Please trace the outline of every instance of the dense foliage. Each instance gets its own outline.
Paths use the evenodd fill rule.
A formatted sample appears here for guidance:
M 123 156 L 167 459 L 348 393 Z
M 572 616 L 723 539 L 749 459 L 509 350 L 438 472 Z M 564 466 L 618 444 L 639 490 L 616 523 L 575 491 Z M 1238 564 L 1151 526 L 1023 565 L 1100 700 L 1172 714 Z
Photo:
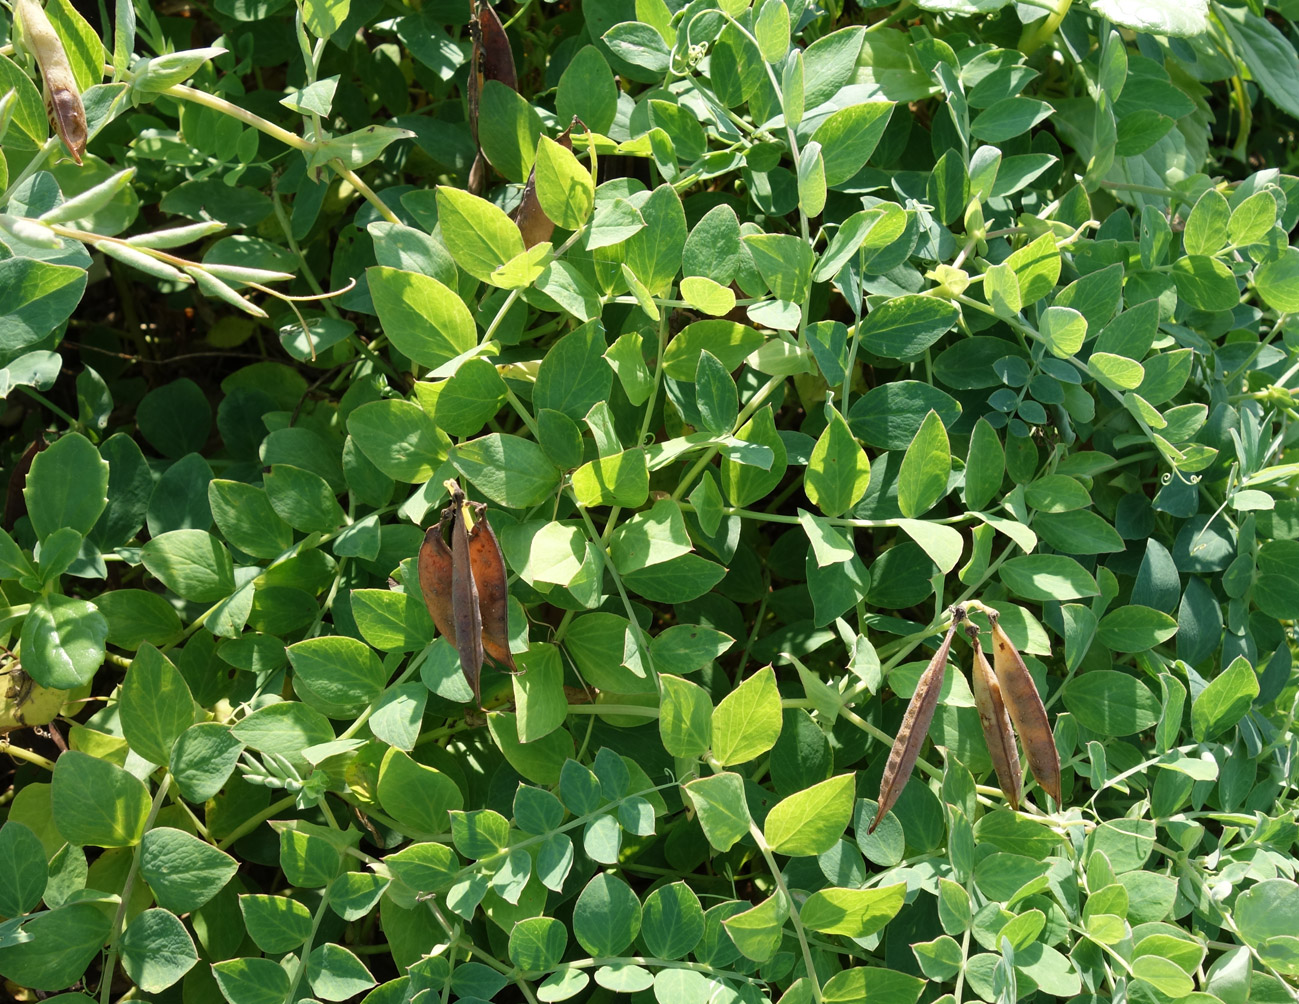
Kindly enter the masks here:
M 0 58 L 0 353 L 8 492 L 0 540 L 6 753 L 17 765 L 0 829 L 0 968 L 10 995 L 255 1004 L 297 1000 L 562 1002 L 625 994 L 662 1003 L 910 1004 L 1023 998 L 1238 1004 L 1299 1000 L 1299 735 L 1293 628 L 1299 613 L 1299 465 L 1293 462 L 1299 299 L 1299 64 L 1295 0 L 918 0 L 893 7 L 819 0 L 531 0 L 472 11 L 469 0 L 224 0 L 165 9 L 118 0 L 102 36 L 67 0 L 18 0 Z M 992 611 L 1041 691 L 1061 765 L 1059 804 L 1024 775 L 1018 811 L 1000 790 L 967 674 L 975 661 L 953 604 L 989 637 Z M 455 632 L 493 644 L 487 593 L 463 578 L 475 512 L 484 510 L 508 569 L 508 676 L 488 659 L 479 710 L 458 650 L 437 632 L 420 590 L 416 556 L 455 479 L 477 506 L 449 507 Z M 951 660 L 914 777 L 870 834 L 889 748 L 926 664 L 945 637 Z M 87 144 L 66 108 L 80 91 Z

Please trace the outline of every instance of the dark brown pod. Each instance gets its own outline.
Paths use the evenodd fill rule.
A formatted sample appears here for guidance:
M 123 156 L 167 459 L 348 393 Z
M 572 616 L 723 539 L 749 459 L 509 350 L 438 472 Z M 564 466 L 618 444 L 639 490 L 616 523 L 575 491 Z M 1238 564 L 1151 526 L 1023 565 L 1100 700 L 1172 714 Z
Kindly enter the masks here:
M 469 559 L 477 591 L 481 624 L 482 646 L 486 654 L 502 667 L 512 673 L 519 673 L 509 648 L 508 604 L 509 600 L 507 571 L 499 545 L 492 529 L 485 517 L 485 505 L 475 504 L 476 521 L 469 535 Z
M 481 707 L 481 671 L 484 660 L 484 653 L 478 593 L 471 565 L 467 505 L 463 493 L 454 481 L 448 481 L 446 485 L 452 496 L 451 537 L 452 571 L 452 605 L 456 642 L 460 657 L 462 670 L 474 693 L 476 703 Z
M 867 832 L 872 833 L 900 796 L 913 770 L 934 715 L 945 675 L 949 651 L 957 630 L 965 615 L 964 608 L 953 609 L 953 623 L 920 679 L 906 710 L 898 733 L 889 755 L 883 774 L 877 813 Z
M 482 88 L 487 80 L 496 80 L 517 91 L 517 79 L 512 50 L 502 25 L 491 5 L 481 0 L 474 0 L 470 26 L 472 49 L 467 91 L 469 123 L 476 147 L 478 147 L 478 128 Z M 479 147 L 469 176 L 469 191 L 478 195 L 485 187 L 488 165 Z

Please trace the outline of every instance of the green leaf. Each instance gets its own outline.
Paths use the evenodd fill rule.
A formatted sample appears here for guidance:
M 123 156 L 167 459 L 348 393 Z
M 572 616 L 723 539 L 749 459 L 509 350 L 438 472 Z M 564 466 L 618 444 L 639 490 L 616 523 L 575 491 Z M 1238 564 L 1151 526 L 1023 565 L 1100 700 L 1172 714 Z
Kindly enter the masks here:
M 507 179 L 516 183 L 524 183 L 533 165 L 535 152 L 543 130 L 541 118 L 524 97 L 512 87 L 498 80 L 488 79 L 483 84 L 480 99 L 478 127 L 478 138 L 484 154 L 494 167 Z
M 754 26 L 754 34 L 764 60 L 770 63 L 781 62 L 789 49 L 790 27 L 790 13 L 783 0 L 765 0 L 758 11 Z
M 936 297 L 904 295 L 890 299 L 870 312 L 859 327 L 862 347 L 873 354 L 892 359 L 907 359 L 917 356 L 932 345 L 956 323 L 958 312 L 953 305 Z
M 436 368 L 473 348 L 478 342 L 477 329 L 471 314 L 457 293 L 430 276 L 383 266 L 373 266 L 365 271 L 375 308 L 385 333 L 396 348 L 417 365 Z
M 52 792 L 55 822 L 59 832 L 69 843 L 102 847 L 123 847 L 136 845 L 143 836 L 151 798 L 143 783 L 120 767 L 82 752 L 70 750 L 59 756 L 53 773 Z
M 453 464 L 488 500 L 507 508 L 527 508 L 552 497 L 558 486 L 559 474 L 536 443 L 516 436 L 494 433 L 456 446 L 451 459 Z
M 607 874 L 597 874 L 583 889 L 573 908 L 573 933 L 577 940 L 590 955 L 598 957 L 619 955 L 629 946 L 641 929 L 642 913 L 641 905 L 632 889 L 620 878 Z
M 1054 110 L 1050 104 L 1031 98 L 1015 96 L 1001 99 L 982 111 L 969 126 L 971 135 L 987 143 L 998 144 L 1021 135 L 1053 114 Z
M 1086 509 L 1073 509 L 1063 512 L 1040 512 L 1033 523 L 1033 528 L 1040 538 L 1059 551 L 1071 554 L 1085 555 L 1122 552 L 1125 548 L 1124 541 L 1110 523 L 1096 513 Z M 1124 651 L 1130 650 L 1119 646 L 1115 650 Z
M 1248 245 L 1263 240 L 1277 223 L 1277 202 L 1275 196 L 1268 190 L 1256 192 L 1243 200 L 1231 212 L 1228 227 L 1228 233 L 1231 243 L 1239 245 Z
M 670 52 L 658 31 L 650 25 L 635 21 L 625 21 L 614 25 L 602 35 L 602 39 L 615 55 L 637 67 L 641 67 L 657 75 L 668 69 Z
M 671 185 L 663 184 L 638 208 L 647 226 L 627 239 L 622 246 L 622 259 L 632 272 L 652 295 L 661 295 L 680 272 L 687 233 L 685 214 L 680 197 Z
M 1134 959 L 1132 965 L 1132 974 L 1134 978 L 1148 984 L 1166 996 L 1176 999 L 1184 998 L 1194 990 L 1194 983 L 1190 976 L 1172 960 L 1154 955 L 1146 955 Z
M 1183 237 L 1186 253 L 1192 255 L 1212 255 L 1223 249 L 1228 243 L 1228 227 L 1232 213 L 1226 198 L 1214 188 L 1204 192 L 1197 201 L 1186 221 Z
M 648 497 L 649 485 L 649 474 L 644 450 L 637 448 L 602 457 L 585 464 L 573 473 L 571 482 L 574 493 L 581 504 L 587 506 L 612 504 L 628 507 L 642 506 Z
M 695 379 L 701 353 L 706 350 L 715 356 L 729 373 L 739 368 L 747 357 L 763 345 L 763 336 L 754 328 L 726 320 L 705 320 L 689 324 L 674 337 L 663 354 L 663 373 L 674 380 L 691 381 Z
M 784 924 L 790 912 L 781 893 L 777 893 L 751 909 L 727 918 L 722 922 L 732 941 L 745 957 L 757 962 L 766 962 L 774 956 L 782 941 Z
M 1239 291 L 1236 281 L 1229 268 L 1220 260 L 1206 256 L 1188 255 L 1173 262 L 1172 273 L 1177 289 L 1178 296 L 1196 308 L 1208 311 L 1231 310 L 1239 301 Z
M 1000 490 L 1005 474 L 1005 461 L 1004 452 L 996 430 L 982 417 L 976 424 L 972 433 L 965 471 L 965 499 L 968 510 L 977 511 L 984 509 Z
M 1257 12 L 1249 9 L 1234 9 L 1220 20 L 1232 42 L 1233 49 L 1244 61 L 1252 76 L 1273 103 L 1293 116 L 1299 115 L 1299 56 L 1287 36 Z M 1198 30 L 1203 31 L 1207 27 L 1204 9 L 1205 5 L 1201 0 L 1191 7 L 1198 12 Z M 1170 0 L 1163 0 L 1163 4 L 1170 4 Z
M 312 915 L 305 905 L 290 897 L 261 894 L 239 896 L 239 907 L 247 932 L 259 949 L 269 954 L 280 954 L 295 950 L 304 943 L 312 928 Z
M 552 731 L 540 739 L 524 744 L 519 740 L 516 716 L 506 713 L 498 713 L 489 717 L 488 726 L 493 739 L 510 765 L 523 777 L 538 784 L 553 785 L 558 782 L 563 763 L 574 753 L 573 737 L 563 728 Z
M 1066 685 L 1063 691 L 1064 706 L 1085 727 L 1103 736 L 1126 736 L 1135 734 L 1153 726 L 1159 719 L 1161 708 L 1160 703 L 1148 687 L 1133 677 L 1112 670 L 1094 670 L 1076 677 Z
M 703 429 L 718 435 L 728 435 L 733 432 L 738 413 L 738 400 L 735 382 L 723 365 L 710 351 L 702 350 L 695 376 L 696 403 L 703 421 Z
M 765 840 L 774 852 L 791 856 L 812 856 L 822 854 L 836 844 L 851 818 L 855 799 L 855 778 L 851 773 L 826 780 L 789 796 L 773 806 L 764 823 Z
M 321 477 L 313 472 L 287 464 L 276 464 L 262 479 L 270 505 L 283 520 L 295 529 L 306 532 L 317 531 L 332 531 L 346 524 L 347 518 L 328 483 Z
M 10 820 L 0 830 L 0 910 L 8 917 L 16 917 L 34 910 L 39 905 L 46 890 L 49 873 L 44 849 L 40 839 L 31 829 L 22 823 Z
M 25 257 L 13 257 L 0 262 L 0 328 L 0 351 L 7 356 L 42 340 L 66 321 L 77 306 L 85 289 L 87 272 L 84 268 L 38 261 Z M 26 74 L 0 55 L 0 77 L 10 70 L 9 79 L 0 84 L 0 89 L 7 90 L 14 86 L 15 77 L 21 78 L 20 95 L 32 88 Z M 37 98 L 40 126 L 40 142 L 44 142 L 47 131 L 44 111 L 37 92 L 31 91 Z
M 23 624 L 20 638 L 24 669 L 38 685 L 61 690 L 71 689 L 89 682 L 105 659 L 108 622 L 90 602 L 51 593 L 34 601 Z
M 289 646 L 286 653 L 293 668 L 293 684 L 299 698 L 330 717 L 342 720 L 350 719 L 361 713 L 378 697 L 387 681 L 388 673 L 372 650 L 362 642 L 343 636 L 329 636 L 308 639 Z
M 183 677 L 173 664 L 152 645 L 146 644 L 136 653 L 119 694 L 119 703 L 122 731 L 132 749 L 145 760 L 155 764 L 168 764 L 175 744 L 182 734 L 194 724 L 194 703 L 190 690 Z
M 110 934 L 112 919 L 106 911 L 91 903 L 72 903 L 52 910 L 42 911 L 23 924 L 23 932 L 28 939 L 0 946 L 0 969 L 8 980 L 23 987 L 54 992 L 66 989 L 79 981 L 90 963 L 100 955 Z
M 836 934 L 854 938 L 867 937 L 881 930 L 900 911 L 905 899 L 905 882 L 869 889 L 825 888 L 809 896 L 800 909 L 800 917 L 805 927 L 826 934 Z
M 772 451 L 773 459 L 770 469 L 766 470 L 747 464 L 742 464 L 727 457 L 723 458 L 721 470 L 722 487 L 731 504 L 738 507 L 744 507 L 767 496 L 782 480 L 787 468 L 787 453 L 783 442 L 776 429 L 771 406 L 765 406 L 736 432 L 735 438 L 741 442 L 764 446 Z
M 590 218 L 594 203 L 594 185 L 589 171 L 579 163 L 572 151 L 543 135 L 537 145 L 536 176 L 536 194 L 543 211 L 557 225 L 568 230 L 577 230 Z M 602 64 L 603 60 L 595 50 L 591 50 Z
M 1087 331 L 1087 322 L 1081 313 L 1071 308 L 1062 306 L 1051 306 L 1044 311 L 1039 319 L 1039 330 L 1052 354 L 1061 359 L 1067 358 L 1079 351 L 1086 337 Z
M 284 999 L 290 992 L 290 978 L 288 972 L 274 961 L 264 958 L 238 958 L 212 964 L 212 973 L 219 988 L 226 1000 L 243 1004 L 273 1004 Z
M 538 370 L 533 396 L 535 406 L 561 412 L 575 421 L 582 421 L 594 405 L 609 398 L 613 376 L 611 368 L 602 358 L 607 349 L 602 325 L 596 320 L 583 325 L 560 339 L 549 349 Z
M 170 911 L 155 908 L 143 912 L 133 918 L 122 935 L 120 946 L 121 964 L 126 974 L 145 993 L 159 993 L 177 983 L 198 961 L 198 954 L 191 938 L 181 921 Z
M 930 410 L 903 458 L 898 477 L 898 505 L 904 516 L 917 517 L 929 510 L 946 493 L 951 464 L 950 448 L 946 430 L 938 414 Z
M 525 919 L 516 924 L 509 936 L 508 953 L 511 961 L 523 971 L 543 971 L 555 968 L 562 958 L 568 944 L 568 933 L 564 923 L 552 917 L 535 917 Z
M 181 793 L 189 801 L 201 803 L 214 796 L 225 785 L 237 762 L 243 745 L 232 736 L 228 727 L 217 722 L 204 722 L 193 726 L 184 732 L 173 746 L 169 767 Z
M 1295 293 L 1299 285 L 1299 249 L 1290 246 L 1284 250 L 1280 256 L 1260 267 L 1255 274 L 1256 288 L 1267 305 L 1278 311 L 1290 312 L 1299 310 L 1299 293 Z
M 857 442 L 844 419 L 837 410 L 830 409 L 828 423 L 813 449 L 804 478 L 804 485 L 808 498 L 828 516 L 836 516 L 854 506 L 866 492 L 870 481 L 870 463 L 863 449 Z
M 1197 741 L 1206 742 L 1215 738 L 1240 721 L 1248 711 L 1259 692 L 1258 678 L 1245 657 L 1237 658 L 1202 690 L 1193 702 L 1191 716 L 1193 733 Z
M 766 667 L 747 679 L 726 696 L 713 712 L 712 720 L 714 756 L 724 765 L 746 763 L 772 748 L 780 734 L 782 720 L 780 698 L 771 667 Z
M 593 132 L 607 133 L 616 116 L 619 92 L 616 80 L 606 60 L 595 46 L 587 45 L 577 51 L 561 75 L 555 97 L 556 114 L 560 123 L 566 123 L 576 116 Z
M 145 567 L 165 585 L 179 596 L 192 601 L 211 603 L 224 598 L 233 592 L 235 586 L 232 560 L 228 551 L 214 536 L 203 530 L 174 530 L 153 538 L 145 544 L 141 555 Z
M 1011 591 L 1027 600 L 1067 600 L 1099 595 L 1095 580 L 1076 560 L 1063 555 L 1024 555 L 1005 562 L 998 571 L 1000 579 Z
M 213 519 L 227 542 L 252 557 L 269 559 L 277 557 L 291 546 L 293 541 L 293 530 L 273 509 L 263 489 L 242 482 L 214 479 L 207 484 L 207 497 Z
M 894 105 L 891 101 L 853 102 L 835 111 L 820 124 L 812 135 L 812 141 L 820 144 L 824 161 L 825 183 L 830 189 L 843 185 L 859 173 L 875 150 L 890 121 Z M 808 59 L 813 59 L 809 48 Z
M 448 250 L 459 266 L 477 279 L 487 281 L 497 269 L 524 252 L 523 239 L 517 225 L 498 207 L 470 193 L 440 185 L 435 192 L 441 231 Z
M 23 493 L 32 526 L 41 541 L 60 528 L 69 527 L 84 535 L 90 531 L 107 505 L 109 466 L 88 439 L 76 432 L 64 436 L 33 458 Z
M 727 851 L 738 841 L 748 834 L 751 821 L 745 797 L 742 777 L 732 772 L 723 772 L 712 776 L 691 781 L 681 787 L 693 806 L 708 842 L 719 851 Z
M 705 690 L 690 681 L 668 674 L 661 674 L 662 695 L 659 719 L 659 731 L 665 750 L 673 756 L 692 758 L 701 756 L 710 748 L 712 737 L 712 723 L 713 705 Z
M 347 429 L 356 445 L 375 468 L 393 480 L 420 485 L 428 480 L 446 458 L 450 449 L 450 441 L 432 418 L 416 405 L 406 401 L 389 399 L 364 404 L 354 410 L 348 418 Z
M 684 881 L 659 886 L 646 897 L 643 910 L 641 935 L 653 957 L 673 960 L 683 958 L 695 949 L 704 935 L 706 926 L 704 914 L 698 898 Z
M 1098 627 L 1098 639 L 1114 652 L 1140 652 L 1148 650 L 1172 637 L 1177 631 L 1177 623 L 1164 612 L 1136 604 L 1132 604 L 1109 612 L 1100 621 Z

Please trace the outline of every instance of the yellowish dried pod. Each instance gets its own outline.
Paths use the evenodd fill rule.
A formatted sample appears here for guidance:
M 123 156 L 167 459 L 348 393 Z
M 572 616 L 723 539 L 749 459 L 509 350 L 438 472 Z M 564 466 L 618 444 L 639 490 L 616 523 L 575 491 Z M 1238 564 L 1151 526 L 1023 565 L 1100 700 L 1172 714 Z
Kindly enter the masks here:
M 945 674 L 949 651 L 957 630 L 965 615 L 964 608 L 956 607 L 952 609 L 953 621 L 944 639 L 920 679 L 905 712 L 899 731 L 889 754 L 883 774 L 877 813 L 867 832 L 872 833 L 897 800 L 910 777 L 926 737 L 935 712 Z
M 1062 800 L 1061 789 L 1061 771 L 1058 753 L 1042 699 L 1022 658 L 1000 625 L 994 611 L 988 614 L 992 625 L 994 669 L 1006 707 L 1023 746 L 1031 772 L 1044 791 L 1060 805 Z
M 21 27 L 22 41 L 35 57 L 43 78 L 43 91 L 47 112 L 53 126 L 76 163 L 80 166 L 88 140 L 88 131 L 83 103 L 68 57 L 61 40 L 37 0 L 15 0 L 16 19 Z
M 971 623 L 966 629 L 974 654 L 972 673 L 972 689 L 976 708 L 999 784 L 1012 809 L 1018 809 L 1022 790 L 1022 775 L 1017 747 L 999 683 L 978 641 L 979 628 Z

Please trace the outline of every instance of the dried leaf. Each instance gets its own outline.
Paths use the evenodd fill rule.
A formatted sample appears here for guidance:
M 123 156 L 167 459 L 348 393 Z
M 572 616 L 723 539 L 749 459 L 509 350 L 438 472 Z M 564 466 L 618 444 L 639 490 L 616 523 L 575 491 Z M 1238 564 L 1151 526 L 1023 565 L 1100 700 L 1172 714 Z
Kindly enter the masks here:
M 1043 790 L 1055 800 L 1058 806 L 1061 802 L 1061 772 L 1059 758 L 1043 702 L 1029 671 L 995 616 L 989 614 L 993 631 L 994 668 L 1006 706 L 1023 746 L 1031 772 Z
M 452 479 L 445 483 L 451 495 L 452 606 L 456 641 L 464 674 L 472 689 L 478 706 L 482 706 L 480 678 L 484 655 L 478 593 L 472 572 L 469 548 L 468 505 L 458 484 Z
M 979 629 L 974 624 L 966 627 L 974 652 L 972 673 L 973 695 L 991 758 L 1000 786 L 1012 809 L 1018 809 L 1022 790 L 1022 776 L 1018 751 L 999 683 L 978 642 Z
M 964 608 L 953 608 L 953 622 L 939 648 L 921 677 L 905 712 L 904 717 L 884 769 L 877 813 L 867 832 L 872 833 L 897 800 L 911 775 L 935 712 L 945 674 L 948 655 L 954 636 L 965 615 Z

